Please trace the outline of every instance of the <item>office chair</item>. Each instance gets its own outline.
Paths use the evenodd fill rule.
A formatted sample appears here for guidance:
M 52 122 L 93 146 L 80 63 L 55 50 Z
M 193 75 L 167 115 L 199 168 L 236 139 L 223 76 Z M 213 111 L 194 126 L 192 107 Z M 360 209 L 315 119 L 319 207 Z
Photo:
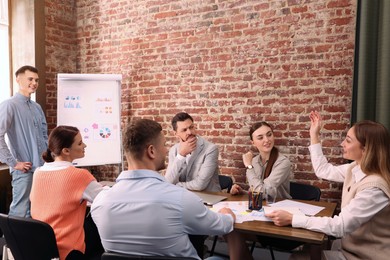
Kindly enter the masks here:
M 221 188 L 221 190 L 227 190 L 227 193 L 230 193 L 230 191 L 233 185 L 233 181 L 231 177 L 229 176 L 223 175 L 219 175 L 219 180 Z M 218 238 L 218 236 L 214 236 L 214 239 L 212 247 L 210 251 L 210 256 L 213 256 L 215 248 Z
M 12 200 L 12 184 L 11 186 L 12 177 L 9 172 L 9 168 L 2 170 L 0 170 L 0 213 L 8 214 L 9 210 L 9 207 Z M 0 228 L 0 239 L 3 235 L 3 233 Z
M 180 259 L 187 260 L 194 260 L 194 258 L 184 257 L 179 257 L 159 256 L 142 256 L 128 255 L 119 253 L 111 252 L 106 252 L 102 254 L 101 260 L 117 260 L 136 259 L 140 260 L 143 259 L 163 260 L 176 260 Z
M 219 181 L 221 188 L 221 190 L 223 190 L 227 189 L 227 193 L 230 193 L 230 191 L 233 185 L 233 181 L 231 177 L 229 176 L 223 175 L 219 175 Z
M 307 200 L 320 201 L 321 191 L 318 187 L 312 185 L 294 182 L 290 182 L 290 194 L 292 197 L 292 199 L 303 200 Z M 260 243 L 264 248 L 269 248 L 271 256 L 273 260 L 275 259 L 273 250 L 274 248 L 278 250 L 285 251 L 290 251 L 303 244 L 300 242 L 277 238 L 271 238 L 267 237 L 257 236 Z M 251 247 L 251 252 L 253 252 L 255 243 Z
M 32 219 L 5 215 L 6 214 L 0 214 L 0 227 L 3 231 L 7 246 L 11 250 L 13 257 L 17 260 L 43 260 L 60 259 L 54 232 L 51 226 L 47 223 Z
M 292 199 L 305 200 L 320 201 L 321 191 L 318 187 L 312 185 L 300 183 L 292 182 L 290 182 L 290 194 L 292 197 Z

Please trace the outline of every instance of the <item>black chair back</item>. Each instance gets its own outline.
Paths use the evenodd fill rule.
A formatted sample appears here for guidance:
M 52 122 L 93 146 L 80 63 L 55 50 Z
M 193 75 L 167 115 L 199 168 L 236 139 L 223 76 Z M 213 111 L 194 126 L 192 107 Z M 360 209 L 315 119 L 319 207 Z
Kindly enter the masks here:
M 233 181 L 231 177 L 229 176 L 223 175 L 219 175 L 219 179 L 220 185 L 222 190 L 227 189 L 227 192 L 230 193 L 230 191 L 233 185 Z
M 25 218 L 5 215 L 6 214 L 0 214 L 0 226 L 3 231 L 7 246 L 10 249 L 15 260 L 50 260 L 54 258 L 59 258 L 59 253 L 54 232 L 51 226 L 44 222 L 43 222 L 29 218 Z
M 320 201 L 321 191 L 318 187 L 312 185 L 300 183 L 292 182 L 290 182 L 290 195 L 291 195 L 293 199 L 304 200 L 309 200 Z
M 141 256 L 127 255 L 118 253 L 110 252 L 104 252 L 101 258 L 103 260 L 116 260 L 135 259 L 140 259 L 138 260 L 144 259 L 163 260 L 176 260 L 180 259 L 185 260 L 194 260 L 194 258 L 183 257 L 179 257 L 159 256 Z

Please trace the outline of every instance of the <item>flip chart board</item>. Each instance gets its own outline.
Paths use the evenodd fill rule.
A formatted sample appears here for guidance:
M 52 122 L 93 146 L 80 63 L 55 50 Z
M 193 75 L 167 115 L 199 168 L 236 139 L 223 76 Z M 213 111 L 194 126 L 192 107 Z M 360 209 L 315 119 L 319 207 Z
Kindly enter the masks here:
M 57 111 L 57 125 L 69 125 L 77 127 L 80 131 L 84 142 L 87 146 L 85 152 L 85 157 L 74 161 L 73 164 L 77 166 L 87 166 L 122 163 L 122 152 L 120 132 L 120 93 L 122 76 L 117 74 L 58 74 Z

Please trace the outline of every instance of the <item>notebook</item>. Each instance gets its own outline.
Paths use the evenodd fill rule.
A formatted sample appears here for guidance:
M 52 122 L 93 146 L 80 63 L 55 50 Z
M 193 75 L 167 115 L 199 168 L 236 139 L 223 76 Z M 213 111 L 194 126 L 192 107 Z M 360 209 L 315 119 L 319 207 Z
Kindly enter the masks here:
M 210 194 L 208 194 L 200 192 L 195 192 L 193 191 L 194 195 L 195 194 L 202 199 L 203 203 L 210 206 L 215 204 L 223 200 L 227 199 L 227 197 L 225 196 Z

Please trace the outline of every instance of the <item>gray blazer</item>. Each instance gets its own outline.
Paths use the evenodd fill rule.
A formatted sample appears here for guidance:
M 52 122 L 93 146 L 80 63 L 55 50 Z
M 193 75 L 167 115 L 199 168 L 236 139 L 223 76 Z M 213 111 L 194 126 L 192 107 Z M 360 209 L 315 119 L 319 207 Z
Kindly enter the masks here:
M 187 163 L 187 158 L 181 158 L 176 155 L 178 154 L 179 142 L 169 149 L 169 158 L 168 167 L 165 176 L 166 180 L 171 183 L 185 188 L 189 190 L 200 191 L 211 191 L 216 192 L 221 190 L 219 179 L 218 155 L 219 155 L 218 147 L 210 142 L 199 136 L 197 136 L 197 145 L 195 150 L 189 158 Z
M 253 169 L 247 169 L 246 174 L 249 185 L 253 187 L 256 190 L 263 190 L 265 185 L 275 186 L 277 189 L 277 198 L 286 199 L 291 199 L 290 190 L 290 182 L 292 175 L 291 167 L 291 163 L 287 157 L 279 153 L 279 155 L 275 163 L 272 168 L 270 175 L 264 179 L 264 172 L 266 167 L 260 164 L 260 155 L 255 156 L 252 160 Z

